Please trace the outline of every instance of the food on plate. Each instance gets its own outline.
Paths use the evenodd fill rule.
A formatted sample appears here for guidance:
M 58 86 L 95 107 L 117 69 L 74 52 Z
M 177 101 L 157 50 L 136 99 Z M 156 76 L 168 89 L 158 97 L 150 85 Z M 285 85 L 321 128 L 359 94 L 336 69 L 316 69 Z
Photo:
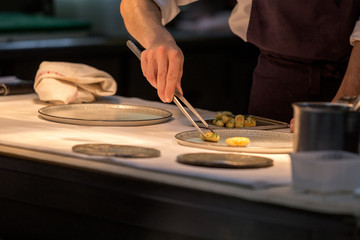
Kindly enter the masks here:
M 246 126 L 245 125 L 245 116 L 240 114 L 239 114 L 235 116 L 235 127 L 237 128 Z
M 223 112 L 218 112 L 215 117 L 215 120 L 222 119 L 223 116 L 227 116 L 232 117 L 233 115 L 233 113 L 229 111 L 221 111 Z
M 241 147 L 247 146 L 250 142 L 250 139 L 246 137 L 231 137 L 226 139 L 226 143 L 228 146 Z
M 247 127 L 251 127 L 256 126 L 256 119 L 254 117 L 250 116 L 249 116 L 247 117 L 246 117 L 244 126 Z
M 204 133 L 205 137 L 201 134 L 200 133 L 200 138 L 205 141 L 214 142 L 218 142 L 220 138 L 221 137 L 217 134 L 212 132 L 206 132 Z
M 214 118 L 213 124 L 216 126 L 220 127 L 224 127 L 224 122 L 220 119 L 215 120 Z
M 212 123 L 214 125 L 219 127 L 234 128 L 251 127 L 256 126 L 256 120 L 254 116 L 246 116 L 241 114 L 235 115 L 233 115 L 233 113 L 229 111 L 223 111 L 217 113 Z
M 234 128 L 235 126 L 235 122 L 234 118 L 231 118 L 231 120 L 230 118 L 226 124 L 226 127 L 229 128 Z
M 227 124 L 229 120 L 233 118 L 232 115 L 223 115 L 221 119 L 225 125 L 226 124 Z

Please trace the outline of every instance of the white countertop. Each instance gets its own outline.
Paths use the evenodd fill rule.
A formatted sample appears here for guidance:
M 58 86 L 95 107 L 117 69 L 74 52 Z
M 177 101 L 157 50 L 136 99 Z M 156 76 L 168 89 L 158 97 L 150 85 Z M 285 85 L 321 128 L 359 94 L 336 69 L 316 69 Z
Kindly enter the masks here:
M 154 125 L 130 127 L 90 126 L 75 125 L 52 122 L 39 118 L 37 110 L 49 104 L 39 101 L 36 94 L 23 95 L 1 97 L 0 108 L 2 113 L 0 117 L 1 126 L 0 131 L 0 151 L 6 154 L 14 154 L 21 157 L 30 157 L 37 161 L 43 161 L 75 167 L 90 169 L 134 177 L 229 195 L 253 201 L 272 203 L 295 208 L 334 214 L 348 214 L 358 216 L 360 212 L 360 198 L 350 194 L 342 194 L 322 195 L 298 192 L 291 185 L 291 162 L 288 154 L 254 154 L 258 156 L 264 156 L 274 160 L 274 166 L 269 168 L 251 169 L 224 169 L 199 167 L 184 165 L 175 161 L 178 154 L 204 152 L 217 152 L 212 150 L 193 148 L 179 145 L 174 137 L 176 133 L 194 129 L 185 117 L 175 105 L 147 101 L 136 98 L 114 97 L 104 98 L 102 102 L 150 106 L 166 109 L 173 113 L 173 118 L 168 122 Z M 84 143 L 99 143 L 122 144 L 155 148 L 161 151 L 161 156 L 157 158 L 141 159 L 129 159 L 117 157 L 99 157 L 89 156 L 72 152 L 72 146 Z M 200 110 L 201 115 L 206 118 L 214 117 L 214 112 Z

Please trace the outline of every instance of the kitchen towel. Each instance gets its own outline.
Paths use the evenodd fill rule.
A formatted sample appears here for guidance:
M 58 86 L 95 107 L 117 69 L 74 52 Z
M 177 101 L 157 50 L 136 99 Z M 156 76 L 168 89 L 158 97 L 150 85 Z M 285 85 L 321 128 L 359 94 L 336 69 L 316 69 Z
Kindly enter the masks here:
M 53 62 L 43 61 L 40 65 L 35 78 L 34 87 L 35 92 L 37 93 L 41 101 L 49 102 L 55 104 L 65 104 L 74 103 L 93 102 L 98 98 L 104 96 L 110 96 L 115 94 L 117 89 L 117 85 L 115 80 L 110 74 L 87 65 L 79 63 L 59 62 Z

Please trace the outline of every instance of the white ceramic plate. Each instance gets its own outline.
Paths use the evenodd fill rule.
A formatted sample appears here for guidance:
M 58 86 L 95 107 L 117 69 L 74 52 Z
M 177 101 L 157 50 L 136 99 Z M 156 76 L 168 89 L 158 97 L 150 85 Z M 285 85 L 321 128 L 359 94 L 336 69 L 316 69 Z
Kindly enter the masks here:
M 39 109 L 38 111 L 41 117 L 47 120 L 63 123 L 82 125 L 119 126 L 138 126 L 156 124 L 168 121 L 171 117 L 172 113 L 166 110 L 151 107 L 131 105 L 109 104 L 70 104 L 68 105 L 62 105 L 50 106 Z
M 206 142 L 200 139 L 200 135 L 198 131 L 188 131 L 179 133 L 175 135 L 175 137 L 179 144 L 192 147 L 202 148 L 221 151 L 234 152 L 261 153 L 289 153 L 293 151 L 293 134 L 288 132 L 281 132 L 261 130 L 228 129 L 216 129 L 215 131 L 220 137 L 220 141 L 216 143 L 212 142 Z M 247 137 L 250 139 L 250 143 L 244 147 L 231 147 L 226 144 L 225 139 L 231 137 Z

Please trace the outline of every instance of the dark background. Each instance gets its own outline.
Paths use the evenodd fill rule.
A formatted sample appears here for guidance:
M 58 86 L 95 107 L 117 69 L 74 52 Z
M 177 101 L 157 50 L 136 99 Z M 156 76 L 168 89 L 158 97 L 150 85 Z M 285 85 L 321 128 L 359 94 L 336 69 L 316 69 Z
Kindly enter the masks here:
M 13 11 L 31 13 L 42 13 L 52 15 L 53 13 L 53 1 L 51 0 L 18 0 L 14 1 L 1 1 L 0 4 L 0 10 L 3 11 Z

